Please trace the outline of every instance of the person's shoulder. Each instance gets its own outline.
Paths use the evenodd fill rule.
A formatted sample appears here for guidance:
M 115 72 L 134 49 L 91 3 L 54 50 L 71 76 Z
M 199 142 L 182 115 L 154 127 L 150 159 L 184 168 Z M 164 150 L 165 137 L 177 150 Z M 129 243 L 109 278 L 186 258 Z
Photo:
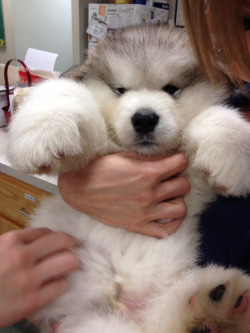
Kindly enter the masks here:
M 249 224 L 250 218 L 250 194 L 246 197 L 227 197 L 219 196 L 216 201 L 210 204 L 202 215 L 201 220 L 203 222 L 208 221 L 209 224 L 211 221 L 222 224 L 226 223 L 227 225 L 231 223 L 231 221 L 234 223 L 240 223 L 240 222 L 244 223 L 248 221 Z M 250 223 L 249 226 L 250 229 Z

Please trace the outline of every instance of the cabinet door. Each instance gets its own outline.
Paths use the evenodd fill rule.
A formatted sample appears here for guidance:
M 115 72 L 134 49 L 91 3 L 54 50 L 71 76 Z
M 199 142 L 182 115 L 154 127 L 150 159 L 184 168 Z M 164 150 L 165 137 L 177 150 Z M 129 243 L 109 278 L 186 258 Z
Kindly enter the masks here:
M 0 216 L 0 234 L 14 230 L 20 229 L 21 227 L 21 226 L 7 219 L 1 215 Z
M 12 221 L 18 225 L 25 227 L 26 226 L 30 216 L 33 212 L 35 208 L 39 205 L 41 199 L 46 196 L 51 196 L 51 194 L 14 178 L 6 175 L 7 174 L 0 173 L 0 214 L 8 220 Z

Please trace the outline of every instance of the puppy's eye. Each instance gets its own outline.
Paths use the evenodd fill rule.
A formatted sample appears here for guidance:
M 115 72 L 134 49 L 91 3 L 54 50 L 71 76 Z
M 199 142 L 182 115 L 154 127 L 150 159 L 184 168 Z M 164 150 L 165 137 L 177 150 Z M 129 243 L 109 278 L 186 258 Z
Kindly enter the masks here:
M 118 88 L 115 88 L 114 91 L 119 95 L 125 94 L 124 93 L 128 90 L 122 87 Z
M 167 85 L 163 87 L 162 90 L 171 95 L 172 97 L 179 89 L 179 88 L 173 85 Z

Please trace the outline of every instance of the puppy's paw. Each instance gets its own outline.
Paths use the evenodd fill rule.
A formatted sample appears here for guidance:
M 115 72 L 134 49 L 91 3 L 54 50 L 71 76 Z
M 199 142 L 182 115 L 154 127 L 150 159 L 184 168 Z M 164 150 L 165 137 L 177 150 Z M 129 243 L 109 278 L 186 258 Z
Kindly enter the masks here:
M 204 171 L 205 175 L 209 184 L 221 193 L 225 195 L 231 195 L 238 196 L 245 195 L 250 192 L 250 124 L 246 121 L 234 110 L 221 107 L 214 107 L 209 109 L 195 119 L 187 129 L 184 139 L 187 141 L 187 148 L 192 166 Z
M 12 141 L 9 147 L 9 157 L 14 166 L 25 173 L 49 173 L 57 172 L 62 169 L 64 164 L 71 161 L 84 152 L 84 142 L 78 129 L 77 125 L 72 122 L 69 124 L 60 126 L 45 124 L 41 124 L 40 126 L 34 125 L 33 130 L 29 129 L 23 128 L 21 134 L 19 130 L 18 136 L 12 135 Z
M 250 278 L 244 275 L 239 271 L 231 269 L 232 270 L 225 270 L 222 268 L 210 266 L 204 269 L 199 278 L 197 291 L 189 300 L 188 305 L 188 328 L 187 332 L 192 333 L 249 333 L 250 329 L 250 307 L 249 303 L 250 297 Z
M 31 94 L 17 112 L 10 126 L 9 151 L 9 158 L 13 165 L 22 171 L 28 173 L 54 173 L 60 171 L 66 171 L 77 165 L 78 161 L 85 156 L 87 161 L 89 157 L 88 154 L 90 150 L 88 146 L 92 146 L 97 138 L 92 136 L 92 130 L 95 125 L 95 119 L 101 128 L 105 127 L 100 118 L 99 110 L 90 91 L 82 85 L 70 80 L 64 79 L 57 79 L 48 81 L 33 89 Z

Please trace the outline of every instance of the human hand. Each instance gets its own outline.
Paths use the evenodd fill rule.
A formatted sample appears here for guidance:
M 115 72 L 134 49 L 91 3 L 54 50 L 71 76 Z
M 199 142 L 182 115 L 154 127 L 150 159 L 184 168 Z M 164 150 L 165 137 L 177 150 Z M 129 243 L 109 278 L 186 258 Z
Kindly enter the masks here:
M 0 328 L 8 326 L 34 313 L 48 304 L 63 293 L 67 289 L 66 275 L 80 267 L 77 259 L 69 249 L 77 247 L 77 242 L 68 235 L 61 232 L 52 232 L 48 229 L 44 228 L 38 228 L 36 229 L 27 229 L 9 232 L 0 236 Z
M 153 158 L 143 157 L 134 152 L 127 151 L 98 158 L 85 167 L 77 171 L 71 171 L 60 175 L 58 181 L 59 190 L 65 202 L 75 209 L 85 213 L 106 224 L 115 227 L 119 227 L 127 229 L 131 231 L 159 238 L 161 238 L 177 230 L 186 214 L 187 208 L 182 196 L 188 193 L 190 189 L 190 182 L 183 176 L 178 175 L 185 170 L 187 166 L 187 160 L 184 154 L 180 153 L 175 155 L 164 158 L 155 157 Z M 172 220 L 164 225 L 156 221 L 164 219 Z

